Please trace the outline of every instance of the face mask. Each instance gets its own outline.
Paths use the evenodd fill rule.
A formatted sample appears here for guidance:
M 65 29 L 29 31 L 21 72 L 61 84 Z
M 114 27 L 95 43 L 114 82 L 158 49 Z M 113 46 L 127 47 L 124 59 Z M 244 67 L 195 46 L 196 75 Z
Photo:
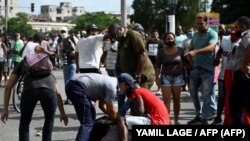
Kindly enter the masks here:
M 163 43 L 169 47 L 172 47 L 176 44 L 175 41 L 166 41 Z
M 63 39 L 67 38 L 68 36 L 68 34 L 66 33 L 62 33 L 61 35 Z
M 194 33 L 192 32 L 188 32 L 187 35 L 188 38 L 192 38 Z

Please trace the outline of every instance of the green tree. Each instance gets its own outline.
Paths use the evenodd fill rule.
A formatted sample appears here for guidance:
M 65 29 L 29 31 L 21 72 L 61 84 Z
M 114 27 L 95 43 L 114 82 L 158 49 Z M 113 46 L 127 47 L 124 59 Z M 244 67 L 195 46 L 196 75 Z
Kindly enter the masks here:
M 17 13 L 17 16 L 8 20 L 8 25 L 7 34 L 11 36 L 15 34 L 16 33 L 20 33 L 22 37 L 28 37 L 33 36 L 36 31 L 32 29 L 32 26 L 26 23 L 29 21 L 29 18 L 27 14 L 25 13 Z
M 147 33 L 153 29 L 158 29 L 158 30 L 162 36 L 165 33 L 166 29 L 166 21 L 167 15 L 170 13 L 168 3 L 164 0 L 135 0 L 132 5 L 132 7 L 134 10 L 134 14 L 130 17 L 132 22 L 137 22 L 143 25 L 144 28 Z M 189 27 L 194 25 L 194 21 L 196 13 L 199 11 L 198 8 L 199 0 L 179 0 L 178 5 L 177 3 L 175 11 L 176 19 L 176 25 L 182 25 L 185 30 Z
M 237 20 L 237 18 L 244 15 L 250 17 L 249 6 L 250 8 L 250 1 L 248 0 L 213 0 L 212 7 L 211 11 L 220 13 L 220 22 L 224 24 L 228 24 L 232 23 Z
M 200 11 L 199 8 L 199 0 L 180 0 L 177 5 L 176 10 L 176 25 L 181 25 L 183 27 L 184 31 L 188 29 L 188 28 L 192 26 L 193 28 L 195 25 L 195 20 L 196 14 Z
M 108 27 L 110 24 L 115 23 L 119 23 L 119 18 L 118 20 L 115 16 L 114 18 L 111 14 L 106 14 L 103 12 L 99 12 L 101 13 L 90 14 L 92 13 L 87 13 L 79 17 L 74 21 L 73 20 L 74 25 L 75 23 L 76 25 L 74 30 L 79 31 L 85 30 L 87 25 L 91 24 L 95 24 L 102 30 Z

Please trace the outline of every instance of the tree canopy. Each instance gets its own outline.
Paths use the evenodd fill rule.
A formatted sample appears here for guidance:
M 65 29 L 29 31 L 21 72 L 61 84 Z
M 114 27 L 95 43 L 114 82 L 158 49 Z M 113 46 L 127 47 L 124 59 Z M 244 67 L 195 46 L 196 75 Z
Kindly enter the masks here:
M 77 18 L 73 23 L 77 24 L 76 25 L 74 30 L 80 31 L 85 30 L 87 25 L 91 24 L 95 24 L 100 28 L 98 29 L 102 30 L 108 27 L 110 24 L 115 23 L 119 23 L 119 20 L 111 15 L 112 14 L 106 14 L 103 12 L 99 12 L 101 13 L 90 14 L 92 13 L 87 13 Z
M 237 20 L 238 17 L 242 16 L 246 16 L 250 17 L 250 11 L 249 9 L 250 5 L 250 1 L 248 0 L 213 0 L 212 7 L 211 11 L 220 13 L 220 22 L 226 24 L 230 24 Z
M 166 0 L 135 0 L 132 5 L 132 7 L 134 10 L 134 15 L 131 15 L 131 20 L 132 22 L 136 22 L 142 24 L 146 32 L 150 32 L 153 29 L 157 29 L 160 33 L 161 35 L 165 33 L 166 31 L 166 24 L 167 16 L 170 12 L 170 8 Z M 198 0 L 179 0 L 178 5 L 177 3 L 175 11 L 176 19 L 176 25 L 182 25 L 185 29 L 189 27 L 194 25 L 195 14 L 199 11 L 198 8 Z
M 8 25 L 7 34 L 11 36 L 15 34 L 16 33 L 21 33 L 21 36 L 26 37 L 28 37 L 33 36 L 36 31 L 32 29 L 32 26 L 26 23 L 29 21 L 29 18 L 27 14 L 25 13 L 17 13 L 17 16 L 8 20 Z

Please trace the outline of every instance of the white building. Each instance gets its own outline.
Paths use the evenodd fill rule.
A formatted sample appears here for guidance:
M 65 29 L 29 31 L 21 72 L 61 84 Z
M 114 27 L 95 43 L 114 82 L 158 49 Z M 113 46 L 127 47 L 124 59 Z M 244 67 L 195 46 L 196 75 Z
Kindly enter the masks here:
M 12 18 L 16 16 L 16 15 L 19 11 L 18 12 L 19 8 L 19 0 L 7 0 L 8 4 L 8 18 Z M 1 18 L 5 18 L 5 0 L 0 0 L 0 16 Z
M 71 3 L 69 2 L 62 2 L 61 1 L 60 6 L 52 5 L 42 5 L 41 8 L 41 16 L 43 17 L 47 17 L 53 22 L 60 22 L 64 20 L 65 18 L 75 16 L 79 16 L 85 13 L 84 8 L 85 7 L 80 6 L 76 7 L 72 7 Z

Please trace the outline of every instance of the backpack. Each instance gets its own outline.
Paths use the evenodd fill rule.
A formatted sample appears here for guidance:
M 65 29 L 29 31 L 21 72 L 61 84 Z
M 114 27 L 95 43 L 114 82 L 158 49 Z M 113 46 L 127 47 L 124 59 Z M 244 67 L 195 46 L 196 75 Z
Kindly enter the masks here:
M 52 69 L 53 71 L 53 66 L 50 60 L 48 55 L 41 53 L 37 54 L 34 54 L 26 55 L 24 59 L 24 63 L 26 67 L 27 73 L 29 76 L 36 77 L 45 77 L 51 74 Z

